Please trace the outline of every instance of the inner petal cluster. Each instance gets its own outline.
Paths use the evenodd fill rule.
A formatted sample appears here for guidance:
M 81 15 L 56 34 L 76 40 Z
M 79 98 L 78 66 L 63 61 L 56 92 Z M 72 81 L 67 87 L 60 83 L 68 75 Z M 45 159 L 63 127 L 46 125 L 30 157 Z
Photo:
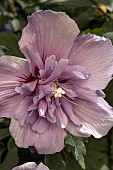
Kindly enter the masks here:
M 65 107 L 62 101 L 62 99 L 67 101 L 71 104 L 76 104 L 76 97 L 78 97 L 76 91 L 77 87 L 77 83 L 79 80 L 79 83 L 85 81 L 89 78 L 88 72 L 87 72 L 86 68 L 77 65 L 73 66 L 68 65 L 70 64 L 68 59 L 62 59 L 58 61 L 56 61 L 56 57 L 54 55 L 50 55 L 45 61 L 44 66 L 43 68 L 39 70 L 38 68 L 34 69 L 35 73 L 34 74 L 27 77 L 24 76 L 24 82 L 22 82 L 21 86 L 15 87 L 15 91 L 26 98 L 28 98 L 28 101 L 26 115 L 24 115 L 24 121 L 20 119 L 18 115 L 16 114 L 15 113 L 15 118 L 17 118 L 20 122 L 20 124 L 26 126 L 27 124 L 31 124 L 34 131 L 38 129 L 37 127 L 39 126 L 40 122 L 43 122 L 45 129 L 41 130 L 44 132 L 49 126 L 49 123 L 55 123 L 62 128 L 65 128 L 68 123 L 69 116 L 64 109 Z M 38 69 L 37 73 L 36 69 Z

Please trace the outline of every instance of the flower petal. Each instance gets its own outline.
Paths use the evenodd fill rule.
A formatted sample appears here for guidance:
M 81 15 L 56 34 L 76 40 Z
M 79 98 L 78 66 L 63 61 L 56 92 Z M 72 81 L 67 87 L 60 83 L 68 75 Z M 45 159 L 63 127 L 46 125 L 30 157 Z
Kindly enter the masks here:
M 36 170 L 49 170 L 49 168 L 42 163 L 40 163 L 37 168 Z
M 57 126 L 58 125 L 52 124 L 46 132 L 46 133 L 40 135 L 36 132 L 32 131 L 31 127 L 24 127 L 20 126 L 19 122 L 16 120 L 12 118 L 11 121 L 10 128 L 10 132 L 12 136 L 15 140 L 16 143 L 18 147 L 28 148 L 30 146 L 34 146 L 38 152 L 38 153 L 43 154 L 52 154 L 56 152 L 58 152 L 62 150 L 64 146 L 64 139 L 66 135 L 66 132 L 62 129 Z
M 75 86 L 75 80 L 74 82 L 70 84 L 69 82 L 65 83 L 58 83 L 57 81 L 57 85 L 62 88 L 65 92 L 66 96 L 71 97 L 69 98 L 73 98 L 77 97 L 77 94 L 75 89 L 77 88 L 73 87 L 73 83 Z
M 75 136 L 82 137 L 89 137 L 91 136 L 87 133 L 83 132 L 80 131 L 81 127 L 82 126 L 79 126 L 75 125 L 71 120 L 66 127 L 65 129 L 71 134 Z
M 46 119 L 47 118 L 38 118 L 33 124 L 31 128 L 33 131 L 38 132 L 38 134 L 41 134 L 46 132 L 49 128 L 50 124 Z
M 69 118 L 75 125 L 79 125 L 80 126 L 81 125 L 81 121 L 79 119 L 73 111 L 73 109 L 72 104 L 67 101 L 63 98 L 60 99 L 61 103 L 61 104 L 66 114 Z
M 27 96 L 23 98 L 20 103 L 16 109 L 16 110 L 14 114 L 15 119 L 17 119 L 21 125 L 21 126 L 25 126 L 26 125 L 25 122 L 29 114 L 28 109 L 29 107 L 32 103 L 32 98 L 31 98 L 28 96 Z
M 47 102 L 44 100 L 40 100 L 38 106 L 39 117 L 40 116 L 45 117 L 45 116 L 47 109 Z
M 25 75 L 28 76 L 30 74 L 29 69 L 29 62 L 28 64 L 27 60 L 18 58 L 17 57 L 9 56 L 3 56 L 1 57 L 0 58 L 0 117 L 6 117 L 10 118 L 14 113 L 17 107 L 21 101 L 22 97 L 17 94 L 14 87 L 22 85 L 20 81 L 23 79 L 21 77 Z
M 85 133 L 89 133 L 87 134 L 92 135 L 96 138 L 99 138 L 107 134 L 110 129 L 113 125 L 113 110 L 102 97 L 98 97 L 98 101 L 97 103 L 91 102 L 87 102 L 80 100 L 76 101 L 77 103 L 78 104 L 74 106 L 74 111 L 80 120 L 81 120 L 82 126 L 80 130 L 80 132 Z
M 48 83 L 52 81 L 55 81 L 57 78 L 58 80 L 58 78 L 65 69 L 67 66 L 69 62 L 70 61 L 66 59 L 62 59 L 57 63 L 55 68 L 51 74 L 47 79 L 43 80 L 39 80 L 39 84 L 44 84 Z
M 86 67 L 90 74 L 88 80 L 86 81 L 82 81 L 81 86 L 86 87 L 93 90 L 100 90 L 105 88 L 110 80 L 111 80 L 111 76 L 113 72 L 113 48 L 110 40 L 106 39 L 107 38 L 97 36 L 95 35 L 88 34 L 79 37 L 75 40 L 73 48 L 72 48 L 69 56 L 70 64 L 75 65 L 79 65 L 85 67 Z
M 37 166 L 35 162 L 28 162 L 24 164 L 13 168 L 12 170 L 36 170 L 36 168 Z M 45 170 L 46 170 L 46 169 L 45 168 Z
M 19 166 L 14 167 L 12 170 L 49 170 L 47 166 L 46 166 L 42 163 L 41 163 L 37 166 L 35 162 L 28 162 Z
M 29 45 L 30 46 L 25 46 L 21 48 L 22 53 L 24 54 L 30 64 L 30 70 L 32 73 L 32 75 L 36 75 L 36 69 L 39 68 L 37 69 L 41 69 L 45 66 L 44 65 L 41 58 L 40 57 L 38 50 L 33 47 Z
M 79 33 L 79 30 L 75 22 L 63 12 L 54 12 L 50 10 L 47 10 L 43 11 L 35 12 L 35 13 L 28 17 L 28 25 L 24 28 L 21 39 L 20 38 L 19 45 L 21 50 L 24 46 L 29 46 L 29 45 L 38 50 L 40 55 L 44 62 L 45 60 L 45 59 L 51 55 L 55 55 L 57 57 L 57 61 L 58 60 L 62 58 L 67 58 L 70 50 L 76 37 Z
M 0 94 L 0 117 L 4 117 L 11 118 L 14 114 L 16 110 L 22 99 L 22 97 L 18 95 L 11 96 L 11 91 L 9 90 L 7 90 L 7 94 L 5 90 L 5 96 L 7 97 L 4 97 L 4 100 L 1 96 L 1 91 Z
M 29 64 L 27 60 L 25 59 L 20 58 L 11 56 L 4 56 L 0 57 L 0 82 L 3 81 L 8 81 L 6 80 L 10 81 L 8 80 L 13 81 L 18 81 L 22 79 L 20 78 L 24 75 L 28 76 L 30 75 Z
M 25 96 L 31 95 L 35 88 L 36 88 L 37 82 L 38 81 L 34 81 L 27 83 L 23 83 L 22 86 L 18 87 L 20 86 L 15 87 L 15 91 L 20 94 L 20 95 Z
M 89 76 L 87 75 L 89 74 L 88 70 L 84 67 L 77 65 L 72 66 L 71 64 L 71 66 L 67 66 L 63 73 L 61 75 L 60 79 L 63 80 L 64 79 L 65 80 L 69 80 L 67 81 L 71 80 L 75 81 L 74 82 L 78 80 L 83 80 L 88 79 Z
M 66 127 L 68 123 L 68 119 L 66 115 L 60 105 L 58 108 L 57 106 L 56 112 L 55 110 L 57 121 L 57 123 L 59 127 L 64 128 Z
M 76 87 L 76 91 L 77 91 L 78 98 L 89 101 L 96 102 L 98 101 L 98 97 L 105 97 L 105 94 L 103 92 L 99 91 L 100 90 L 95 91 L 85 88 Z
M 57 64 L 56 57 L 53 55 L 49 56 L 45 61 L 45 65 L 44 69 L 43 69 L 39 71 L 40 75 L 41 78 L 48 77 L 49 77 L 55 68 L 56 64 Z
M 54 99 L 51 100 L 53 101 L 48 101 L 48 111 L 46 115 L 47 120 L 52 123 L 55 123 L 57 121 L 55 113 L 56 107 L 57 107 Z

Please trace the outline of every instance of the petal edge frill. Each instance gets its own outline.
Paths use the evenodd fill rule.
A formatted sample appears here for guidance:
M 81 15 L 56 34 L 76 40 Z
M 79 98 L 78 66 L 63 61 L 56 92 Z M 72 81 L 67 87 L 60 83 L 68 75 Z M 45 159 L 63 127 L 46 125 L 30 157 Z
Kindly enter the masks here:
M 52 124 L 51 124 L 49 129 L 48 130 L 48 131 L 43 134 L 39 135 L 38 133 L 31 130 L 30 126 L 28 127 L 24 127 L 20 126 L 19 122 L 16 120 L 12 118 L 11 121 L 10 127 L 9 129 L 12 136 L 15 140 L 16 143 L 18 147 L 28 148 L 30 146 L 34 146 L 36 149 L 38 153 L 43 154 L 52 154 L 56 152 L 58 152 L 62 150 L 64 146 L 64 139 L 66 135 L 66 132 L 62 129 L 57 126 L 58 125 Z M 17 130 L 18 128 L 18 132 Z

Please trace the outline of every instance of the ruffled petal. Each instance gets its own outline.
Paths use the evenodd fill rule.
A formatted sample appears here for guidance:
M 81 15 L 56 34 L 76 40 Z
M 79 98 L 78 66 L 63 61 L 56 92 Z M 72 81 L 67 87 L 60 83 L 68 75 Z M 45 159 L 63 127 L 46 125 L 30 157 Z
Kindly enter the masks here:
M 39 69 L 45 68 L 44 67 L 44 65 L 40 56 L 38 50 L 33 47 L 29 45 L 30 46 L 25 46 L 21 48 L 21 51 L 25 56 L 30 64 L 30 70 L 32 73 L 32 75 L 36 75 L 39 74 Z
M 59 128 L 57 125 L 53 124 L 51 124 L 48 130 L 44 133 L 40 135 L 36 132 L 33 131 L 30 126 L 28 127 L 24 127 L 20 126 L 19 122 L 16 120 L 12 118 L 11 121 L 10 128 L 10 132 L 12 136 L 15 140 L 16 143 L 18 147 L 27 148 L 30 146 L 34 146 L 38 152 L 38 153 L 43 154 L 52 154 L 56 152 L 60 152 L 63 149 L 64 145 L 64 139 L 66 136 L 66 131 L 65 133 L 64 129 Z
M 46 132 L 49 128 L 50 124 L 46 119 L 47 118 L 38 118 L 33 124 L 31 128 L 33 131 L 38 132 L 38 134 L 41 134 Z
M 27 96 L 33 94 L 31 93 L 35 90 L 37 83 L 37 81 L 33 81 L 28 83 L 23 83 L 22 86 L 17 86 L 15 89 L 16 92 L 23 96 Z
M 58 108 L 57 106 L 56 112 L 55 110 L 57 121 L 57 123 L 59 127 L 64 128 L 66 127 L 68 123 L 68 119 L 66 115 L 60 105 Z
M 75 81 L 79 80 L 83 80 L 88 79 L 89 75 L 89 74 L 88 70 L 84 67 L 77 65 L 72 66 L 71 64 L 71 66 L 67 66 L 67 67 L 61 75 L 60 78 L 62 80 L 69 80 L 67 81 L 72 80 L 74 81 L 75 84 Z
M 57 57 L 57 61 L 58 60 L 62 58 L 67 58 L 74 41 L 76 37 L 79 33 L 79 30 L 75 22 L 63 12 L 54 12 L 50 10 L 47 10 L 43 11 L 39 11 L 34 13 L 30 16 L 28 18 L 28 25 L 24 28 L 21 39 L 20 38 L 19 44 L 20 48 L 24 54 L 24 50 L 21 49 L 25 46 L 28 46 L 29 49 L 29 45 L 33 47 L 33 49 L 34 49 L 38 50 L 40 55 L 44 62 L 45 60 L 45 59 L 51 55 L 55 55 Z M 35 60 L 37 60 L 37 58 L 35 55 Z
M 76 39 L 69 55 L 70 64 L 73 65 L 79 65 L 85 67 L 90 72 L 89 77 L 87 81 L 82 81 L 79 85 L 84 87 L 84 88 L 86 87 L 93 90 L 100 90 L 105 88 L 110 80 L 111 80 L 111 76 L 113 72 L 113 47 L 110 40 L 103 37 L 101 37 L 94 35 L 88 34 L 79 37 Z
M 45 65 L 44 69 L 43 69 L 39 71 L 40 75 L 41 78 L 48 77 L 49 77 L 55 68 L 56 64 L 57 64 L 56 57 L 53 55 L 49 56 L 45 61 Z
M 28 96 L 27 96 L 23 98 L 20 103 L 16 109 L 15 113 L 14 114 L 15 119 L 17 119 L 21 125 L 22 126 L 26 126 L 26 122 L 25 122 L 29 114 L 28 109 L 29 107 L 32 103 L 32 98 L 31 98 Z M 33 114 L 32 112 L 32 115 L 33 116 L 36 116 L 34 115 Z
M 60 78 L 60 76 L 67 66 L 69 62 L 69 60 L 67 59 L 62 59 L 57 63 L 55 68 L 51 74 L 47 79 L 43 80 L 39 80 L 39 84 L 44 84 L 52 82 L 58 79 L 59 76 Z
M 52 123 L 55 123 L 57 121 L 55 113 L 56 108 L 56 104 L 54 99 L 52 99 L 52 104 L 50 100 L 48 103 L 48 111 L 46 115 L 47 120 Z
M 92 135 L 96 138 L 99 138 L 105 135 L 106 135 L 113 125 L 113 110 L 102 97 L 98 97 L 98 102 L 96 103 L 92 102 L 88 102 L 80 100 L 76 101 L 77 103 L 77 105 L 74 105 L 74 111 L 75 113 L 81 121 L 82 125 L 81 129 L 80 127 L 80 132 L 90 134 L 88 135 Z
M 47 102 L 44 100 L 40 100 L 38 106 L 38 108 L 39 116 L 44 117 L 45 117 L 47 109 Z

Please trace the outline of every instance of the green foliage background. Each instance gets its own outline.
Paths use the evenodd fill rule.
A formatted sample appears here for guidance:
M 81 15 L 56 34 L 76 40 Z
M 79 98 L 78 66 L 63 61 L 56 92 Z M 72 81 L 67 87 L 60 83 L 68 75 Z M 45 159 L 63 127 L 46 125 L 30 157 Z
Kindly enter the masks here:
M 72 18 L 76 21 L 80 29 L 82 34 L 90 32 L 101 36 L 103 35 L 111 39 L 113 43 L 113 0 L 4 0 L 0 0 L 0 45 L 4 47 L 0 49 L 0 56 L 6 54 L 12 55 L 20 57 L 24 57 L 22 53 L 19 51 L 18 42 L 20 38 L 22 30 L 27 23 L 27 16 L 36 11 L 42 9 L 49 9 L 57 11 L 64 11 Z M 0 121 L 0 170 L 11 170 L 14 166 L 22 164 L 28 162 L 35 161 L 38 165 L 41 161 L 44 163 L 52 170 L 82 170 L 82 168 L 89 170 L 113 170 L 113 128 L 109 131 L 108 135 L 100 139 L 95 139 L 92 137 L 88 139 L 83 139 L 74 137 L 70 135 L 68 137 L 65 141 L 65 147 L 63 151 L 59 153 L 52 155 L 45 155 L 47 156 L 37 154 L 34 148 L 25 149 L 19 148 L 15 145 L 14 141 L 11 137 L 8 130 L 10 120 L 2 118 Z M 111 106 L 113 106 L 113 81 L 111 81 L 106 89 L 104 90 L 106 94 L 106 99 Z

